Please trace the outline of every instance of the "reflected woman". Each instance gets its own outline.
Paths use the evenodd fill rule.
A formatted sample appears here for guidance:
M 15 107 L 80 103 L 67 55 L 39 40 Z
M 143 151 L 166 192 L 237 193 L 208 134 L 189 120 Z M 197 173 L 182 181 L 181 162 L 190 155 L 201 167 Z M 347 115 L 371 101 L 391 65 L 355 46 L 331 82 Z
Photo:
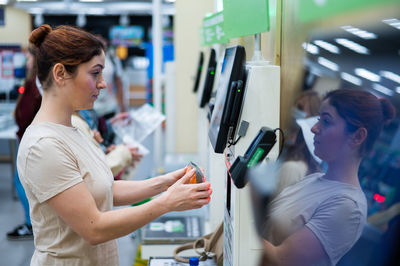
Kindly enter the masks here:
M 387 99 L 379 99 L 367 91 L 340 89 L 327 94 L 320 108 L 320 119 L 310 130 L 315 134 L 314 138 L 315 154 L 328 164 L 327 172 L 312 174 L 295 184 L 286 188 L 271 202 L 264 237 L 264 254 L 261 265 L 335 265 L 340 259 L 355 243 L 359 238 L 366 222 L 367 208 L 367 202 L 358 179 L 358 170 L 362 157 L 371 150 L 384 125 L 394 118 L 395 113 L 394 108 Z

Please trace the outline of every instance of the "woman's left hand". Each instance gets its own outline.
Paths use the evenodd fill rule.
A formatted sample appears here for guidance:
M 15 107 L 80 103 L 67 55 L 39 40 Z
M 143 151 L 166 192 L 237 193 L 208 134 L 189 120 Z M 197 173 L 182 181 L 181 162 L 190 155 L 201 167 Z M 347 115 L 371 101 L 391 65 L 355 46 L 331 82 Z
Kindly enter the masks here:
M 184 176 L 186 172 L 187 167 L 185 167 L 172 172 L 166 174 L 160 177 L 163 179 L 164 186 L 164 190 L 166 190 L 178 180 Z

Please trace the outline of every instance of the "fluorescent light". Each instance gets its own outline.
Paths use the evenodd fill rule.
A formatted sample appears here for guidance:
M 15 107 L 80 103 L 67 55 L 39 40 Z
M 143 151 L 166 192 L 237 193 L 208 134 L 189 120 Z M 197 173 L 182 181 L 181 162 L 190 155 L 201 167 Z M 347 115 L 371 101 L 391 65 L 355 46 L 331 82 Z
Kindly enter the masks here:
M 393 96 L 394 93 L 395 92 L 379 84 L 375 83 L 373 85 L 373 89 L 374 89 L 380 92 L 389 96 Z
M 383 20 L 383 22 L 395 28 L 400 29 L 400 20 L 399 20 L 395 18 L 390 18 L 392 19 L 387 19 Z
M 335 63 L 323 57 L 318 57 L 318 63 L 334 71 L 338 71 L 339 70 L 339 66 Z
M 363 54 L 369 54 L 369 49 L 357 43 L 347 39 L 343 38 L 336 38 L 335 41 L 345 47 L 358 53 Z
M 380 74 L 381 76 L 391 80 L 400 84 L 400 76 L 392 72 L 388 71 L 380 71 Z
M 37 0 L 17 0 L 17 2 L 37 2 Z
M 177 0 L 165 0 L 165 2 L 172 3 L 173 3 Z
M 340 52 L 339 48 L 336 46 L 327 42 L 320 40 L 315 40 L 314 43 L 324 49 L 332 53 L 339 54 Z
M 342 71 L 341 76 L 342 79 L 359 86 L 361 86 L 362 82 L 362 80 L 350 74 L 343 72 Z
M 380 80 L 380 76 L 363 68 L 357 68 L 354 70 L 357 75 L 364 78 L 374 82 L 379 82 Z
M 81 2 L 103 2 L 103 0 L 78 0 Z
M 396 89 L 395 89 L 397 93 L 399 93 L 400 95 L 400 87 L 396 87 Z
M 377 37 L 377 35 L 373 33 L 363 30 L 360 29 L 355 27 L 349 26 L 342 26 L 341 28 L 352 34 L 364 39 L 376 39 Z
M 316 46 L 310 43 L 305 43 L 305 41 L 302 45 L 304 49 L 308 52 L 312 54 L 318 54 L 319 52 L 319 48 Z
M 9 0 L 0 0 L 0 5 L 7 5 L 8 1 Z

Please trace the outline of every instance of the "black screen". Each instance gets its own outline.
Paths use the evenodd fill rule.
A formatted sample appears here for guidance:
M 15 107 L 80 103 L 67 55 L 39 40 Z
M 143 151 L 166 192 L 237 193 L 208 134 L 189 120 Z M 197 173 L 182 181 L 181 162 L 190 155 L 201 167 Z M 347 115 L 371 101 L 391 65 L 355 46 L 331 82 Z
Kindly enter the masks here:
M 211 49 L 208 63 L 207 68 L 206 78 L 205 79 L 203 88 L 199 91 L 199 106 L 202 108 L 209 102 L 213 87 L 215 74 L 216 70 L 217 61 L 216 60 L 216 53 L 214 49 Z
M 232 106 L 232 101 L 234 101 L 236 95 L 232 89 L 232 83 L 239 80 L 243 81 L 245 73 L 245 51 L 243 46 L 234 46 L 226 49 L 217 91 L 214 108 L 211 117 L 209 132 L 209 137 L 212 145 L 216 153 L 223 153 L 228 139 L 229 128 L 231 127 L 231 131 L 235 132 L 236 125 L 231 125 L 222 119 L 224 117 L 228 117 L 231 115 L 227 113 L 233 110 L 226 110 Z M 244 89 L 240 92 L 244 94 Z M 233 96 L 228 97 L 231 93 Z
M 195 83 L 194 84 L 193 92 L 197 92 L 199 86 L 200 78 L 202 70 L 204 58 L 204 56 L 203 52 L 200 52 L 200 55 L 198 65 L 196 71 Z

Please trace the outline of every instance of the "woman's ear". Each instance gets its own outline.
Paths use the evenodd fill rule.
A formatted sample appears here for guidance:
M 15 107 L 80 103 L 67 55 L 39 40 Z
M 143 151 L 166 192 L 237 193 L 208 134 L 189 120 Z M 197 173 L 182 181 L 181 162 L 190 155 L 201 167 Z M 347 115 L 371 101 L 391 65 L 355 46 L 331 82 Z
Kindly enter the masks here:
M 52 71 L 53 78 L 55 82 L 58 86 L 61 86 L 65 84 L 66 77 L 67 73 L 64 65 L 60 63 L 58 63 L 54 65 Z
M 360 128 L 358 128 L 355 132 L 351 134 L 351 145 L 355 147 L 355 146 L 359 146 L 366 140 L 368 133 L 366 129 L 367 128 L 362 127 Z

